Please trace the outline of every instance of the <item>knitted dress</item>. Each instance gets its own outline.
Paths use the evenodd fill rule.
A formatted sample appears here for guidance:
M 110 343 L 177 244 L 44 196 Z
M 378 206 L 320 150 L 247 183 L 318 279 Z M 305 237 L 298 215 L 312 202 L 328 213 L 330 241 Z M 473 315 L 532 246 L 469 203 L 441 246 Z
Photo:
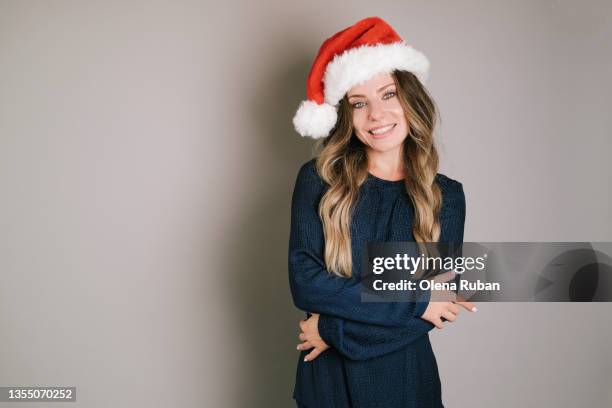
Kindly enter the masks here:
M 358 199 L 352 214 L 350 229 L 353 265 L 352 278 L 342 278 L 328 272 L 324 260 L 324 237 L 318 211 L 319 202 L 326 189 L 326 185 L 319 176 L 313 158 L 299 169 L 292 199 L 291 226 L 289 249 L 289 278 L 291 291 L 296 307 L 306 312 L 320 313 L 319 330 L 321 337 L 330 347 L 311 362 L 304 362 L 303 358 L 310 351 L 300 351 L 293 397 L 300 406 L 311 408 L 422 408 L 442 407 L 441 388 L 437 365 L 428 334 L 434 325 L 420 318 L 426 309 L 429 296 L 426 292 L 425 302 L 361 302 L 361 289 L 360 284 L 362 251 L 367 242 L 414 241 L 412 230 L 414 212 L 403 181 L 386 181 L 370 174 L 360 188 Z M 440 242 L 462 242 L 465 216 L 465 199 L 462 184 L 438 173 L 435 178 L 442 192 L 441 227 Z

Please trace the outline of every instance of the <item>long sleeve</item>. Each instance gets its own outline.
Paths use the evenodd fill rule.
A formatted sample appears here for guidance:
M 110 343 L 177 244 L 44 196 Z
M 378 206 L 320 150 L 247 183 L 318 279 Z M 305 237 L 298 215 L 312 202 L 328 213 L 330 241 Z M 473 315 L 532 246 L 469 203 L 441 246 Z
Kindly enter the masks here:
M 439 242 L 451 243 L 455 256 L 461 256 L 462 248 L 457 246 L 463 243 L 465 219 L 466 215 L 466 205 L 465 196 L 462 184 L 445 176 L 439 175 L 439 182 L 443 195 L 443 204 L 440 219 L 441 227 L 441 232 Z M 461 276 L 457 275 L 454 280 L 457 286 L 460 286 Z
M 363 360 L 380 356 L 400 349 L 406 346 L 435 327 L 434 325 L 422 319 L 412 319 L 407 326 L 399 327 L 386 327 L 358 322 L 323 314 L 319 318 L 318 326 L 320 335 L 323 340 L 347 358 L 355 360 Z M 465 197 L 461 184 L 447 178 L 439 177 L 440 183 L 444 194 L 441 218 L 442 229 L 440 241 L 462 243 L 463 238 L 465 219 Z
M 429 322 L 420 318 L 411 319 L 406 326 L 398 327 L 391 327 L 368 324 L 322 314 L 319 318 L 318 328 L 320 336 L 329 346 L 333 347 L 342 355 L 353 360 L 364 360 L 384 355 L 405 347 L 435 327 Z
M 363 323 L 392 327 L 412 327 L 414 319 L 422 315 L 429 301 L 429 291 L 421 292 L 419 302 L 361 302 L 361 283 L 353 277 L 349 278 L 340 277 L 327 270 L 324 261 L 324 239 L 321 220 L 318 215 L 318 205 L 325 187 L 317 173 L 312 161 L 302 166 L 298 175 L 292 198 L 291 227 L 289 247 L 289 278 L 291 291 L 296 307 L 304 311 L 318 313 Z
M 443 200 L 440 218 L 441 228 L 441 232 L 439 242 L 463 243 L 465 219 L 466 215 L 466 203 L 463 185 L 459 182 L 439 174 L 438 180 L 443 196 Z

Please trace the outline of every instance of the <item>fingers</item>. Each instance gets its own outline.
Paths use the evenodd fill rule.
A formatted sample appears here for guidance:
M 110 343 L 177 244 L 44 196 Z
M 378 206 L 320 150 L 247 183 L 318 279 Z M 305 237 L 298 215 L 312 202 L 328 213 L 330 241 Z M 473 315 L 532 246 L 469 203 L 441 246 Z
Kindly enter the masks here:
M 463 297 L 458 296 L 457 300 L 455 303 L 461 306 L 467 310 L 473 312 L 479 311 L 478 310 L 475 305 L 475 304 L 462 298 Z
M 453 303 L 449 303 L 449 305 L 448 307 L 451 312 L 456 315 L 459 314 L 460 310 L 459 306 Z
M 305 341 L 307 340 L 306 335 L 305 333 L 301 332 L 298 337 L 300 341 L 301 339 L 301 341 Z
M 439 318 L 435 318 L 430 322 L 438 329 L 442 329 L 446 326 L 444 326 L 444 321 L 453 322 L 456 320 L 456 315 L 453 314 L 449 312 L 444 312 Z
M 317 349 L 319 348 L 314 348 L 309 354 L 305 356 L 304 361 L 311 361 L 315 359 L 319 356 L 322 351 L 323 350 Z
M 449 311 L 445 311 L 442 313 L 442 317 L 444 317 L 447 321 L 454 322 L 456 319 L 456 315 Z
M 461 298 L 463 301 L 453 302 L 436 302 L 434 307 L 430 301 L 431 310 L 428 308 L 422 318 L 429 322 L 439 329 L 444 329 L 444 321 L 455 322 L 460 311 L 460 306 L 473 312 L 477 310 L 473 303 Z
M 431 321 L 431 322 L 435 327 L 439 329 L 443 329 L 444 327 L 442 320 L 440 318 L 436 318 Z
M 302 343 L 297 345 L 296 349 L 299 350 L 308 350 L 314 347 L 314 345 L 308 341 L 306 341 Z
M 478 311 L 478 310 L 474 304 L 471 302 L 468 301 L 464 302 L 455 302 L 460 305 L 467 310 L 471 312 L 475 312 Z
M 434 325 L 437 329 L 443 329 L 445 325 L 443 323 L 447 321 L 451 323 L 455 321 L 459 312 L 459 307 L 454 304 L 450 302 L 446 302 L 439 305 L 436 312 L 434 312 L 434 316 L 427 317 L 427 320 Z

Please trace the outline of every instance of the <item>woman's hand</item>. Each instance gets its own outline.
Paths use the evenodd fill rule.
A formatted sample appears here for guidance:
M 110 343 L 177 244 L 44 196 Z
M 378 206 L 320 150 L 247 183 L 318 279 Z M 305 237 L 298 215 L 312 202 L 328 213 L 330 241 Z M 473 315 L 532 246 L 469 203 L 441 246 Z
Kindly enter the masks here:
M 455 321 L 460 310 L 459 305 L 472 312 L 476 311 L 475 307 L 471 302 L 468 301 L 464 302 L 430 302 L 427 308 L 421 318 L 435 325 L 438 329 L 442 329 L 444 327 L 442 319 L 443 318 L 451 322 Z
M 435 325 L 438 329 L 442 329 L 444 327 L 442 318 L 453 323 L 455 321 L 460 310 L 459 305 L 471 312 L 475 312 L 478 310 L 473 303 L 466 300 L 461 296 L 446 290 L 436 290 L 431 292 L 434 293 L 437 299 L 447 299 L 451 301 L 431 301 L 421 318 Z M 446 282 L 455 278 L 456 274 L 453 270 L 439 275 L 432 281 L 435 283 Z
M 297 350 L 306 350 L 313 349 L 309 354 L 305 356 L 304 361 L 311 361 L 318 357 L 321 353 L 329 348 L 329 346 L 322 339 L 319 334 L 318 326 L 319 314 L 312 314 L 310 318 L 300 321 L 299 325 L 301 330 L 299 337 L 299 339 L 304 342 L 297 346 Z
M 460 310 L 460 306 L 471 312 L 476 312 L 477 310 L 474 304 L 451 292 L 445 291 L 437 291 L 437 295 L 441 298 L 456 299 L 453 301 L 433 301 L 429 303 L 427 308 L 421 317 L 423 319 L 435 325 L 438 329 L 442 329 L 444 327 L 442 318 L 453 323 L 455 321 Z

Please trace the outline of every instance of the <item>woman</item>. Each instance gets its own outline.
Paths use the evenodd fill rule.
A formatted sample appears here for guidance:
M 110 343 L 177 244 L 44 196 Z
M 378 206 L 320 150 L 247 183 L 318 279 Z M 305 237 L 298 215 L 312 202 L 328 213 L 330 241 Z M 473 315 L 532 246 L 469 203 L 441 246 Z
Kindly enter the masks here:
M 302 103 L 294 119 L 296 130 L 302 135 L 320 139 L 317 157 L 301 166 L 293 193 L 289 259 L 290 286 L 296 306 L 311 316 L 300 323 L 300 357 L 293 396 L 299 406 L 311 408 L 332 407 L 442 407 L 441 390 L 436 360 L 427 333 L 434 327 L 443 328 L 443 320 L 454 322 L 460 306 L 475 311 L 471 302 L 429 302 L 430 294 L 425 292 L 419 302 L 364 303 L 360 301 L 360 261 L 366 242 L 412 241 L 421 242 L 463 242 L 465 199 L 461 183 L 438 173 L 438 157 L 433 141 L 436 111 L 434 103 L 423 86 L 429 64 L 425 56 L 403 42 L 391 27 L 378 17 L 365 19 L 327 39 L 321 47 L 309 75 L 307 88 L 308 100 Z

